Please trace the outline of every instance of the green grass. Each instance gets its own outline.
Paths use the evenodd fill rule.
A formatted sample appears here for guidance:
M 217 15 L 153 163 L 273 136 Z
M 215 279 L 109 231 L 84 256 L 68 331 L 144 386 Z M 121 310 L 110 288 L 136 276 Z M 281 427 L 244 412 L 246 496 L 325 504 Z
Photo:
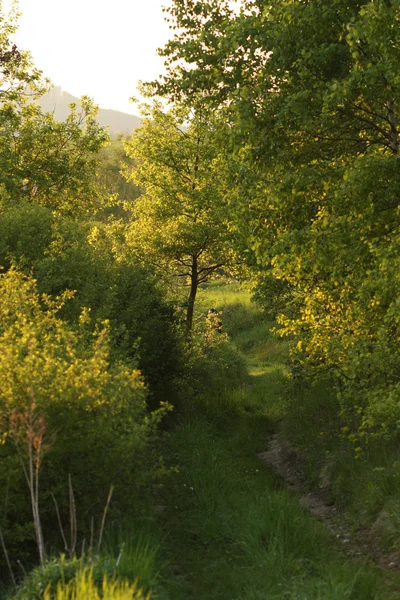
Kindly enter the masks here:
M 149 600 L 149 596 L 144 594 L 136 584 L 125 581 L 110 581 L 105 575 L 100 586 L 93 580 L 93 573 L 90 568 L 86 568 L 77 575 L 76 579 L 67 583 L 60 583 L 57 587 L 55 594 L 48 589 L 44 593 L 43 600 Z
M 199 415 L 197 419 L 179 424 L 171 437 L 169 451 L 180 468 L 164 497 L 168 508 L 164 517 L 170 561 L 174 575 L 167 584 L 171 597 L 177 600 L 193 598 L 200 600 L 275 598 L 368 599 L 384 597 L 379 594 L 380 582 L 374 571 L 347 562 L 332 547 L 333 541 L 322 525 L 318 524 L 300 508 L 295 498 L 283 489 L 281 482 L 255 455 L 263 446 L 264 428 L 250 417 L 243 418 L 227 430 Z
M 100 554 L 95 553 L 91 556 L 87 553 L 79 557 L 68 558 L 64 555 L 54 557 L 48 560 L 45 565 L 33 569 L 19 586 L 14 596 L 4 594 L 4 598 L 15 598 L 15 600 L 42 600 L 44 592 L 48 589 L 48 598 L 56 597 L 58 587 L 65 589 L 65 598 L 69 598 L 68 593 L 72 594 L 74 582 L 77 578 L 82 578 L 82 574 L 90 575 L 88 586 L 91 591 L 94 586 L 101 590 L 105 577 L 110 581 L 124 581 L 136 584 L 145 594 L 151 590 L 153 597 L 162 593 L 162 584 L 160 552 L 159 531 L 155 526 L 155 519 L 150 517 L 144 517 L 131 524 L 126 523 L 124 527 L 109 526 L 103 541 Z M 82 585 L 77 598 L 85 598 Z M 139 592 L 135 598 L 143 598 Z M 93 600 L 97 597 L 93 591 Z M 60 591 L 60 599 L 64 597 Z M 116 591 L 115 598 L 119 597 Z M 124 598 L 131 597 L 125 594 Z M 71 600 L 76 598 L 72 595 Z
M 236 283 L 225 285 L 215 280 L 202 294 L 203 305 L 207 305 L 212 299 L 217 308 L 222 310 L 224 327 L 245 357 L 252 382 L 250 386 L 253 405 L 278 426 L 281 434 L 300 450 L 305 459 L 303 463 L 304 473 L 310 485 L 320 488 L 322 478 L 329 482 L 331 500 L 346 510 L 345 517 L 351 529 L 372 527 L 374 543 L 385 553 L 398 549 L 400 540 L 400 448 L 398 444 L 380 440 L 365 447 L 361 456 L 357 458 L 354 451 L 355 445 L 341 436 L 343 423 L 340 418 L 340 408 L 332 381 L 324 379 L 309 387 L 301 378 L 294 380 L 288 379 L 288 344 L 272 333 L 273 324 L 268 322 L 250 301 L 250 294 Z M 237 400 L 247 406 L 248 385 L 237 391 Z
M 364 600 L 390 597 L 381 577 L 373 568 L 350 562 L 342 556 L 331 534 L 300 507 L 296 498 L 288 492 L 279 477 L 257 458 L 257 453 L 266 449 L 269 437 L 287 411 L 286 392 L 288 383 L 287 346 L 277 338 L 259 310 L 250 304 L 249 294 L 240 290 L 237 284 L 225 285 L 215 281 L 202 291 L 198 309 L 198 319 L 212 306 L 221 312 L 224 331 L 228 332 L 234 345 L 245 356 L 248 372 L 234 388 L 226 380 L 226 389 L 208 389 L 210 394 L 189 411 L 184 411 L 170 436 L 166 453 L 168 461 L 179 467 L 164 490 L 163 501 L 167 507 L 162 516 L 165 539 L 164 552 L 170 564 L 170 576 L 166 583 L 171 600 L 254 600 L 258 599 L 325 600 Z
M 208 309 L 212 307 L 219 311 L 238 303 L 252 310 L 251 295 L 249 289 L 235 281 L 223 280 L 216 278 L 201 286 L 198 291 L 198 295 L 196 301 L 196 310 L 197 314 L 206 313 Z
M 306 455 L 306 475 L 317 487 L 321 468 L 329 464 L 333 498 L 339 502 L 346 502 L 365 515 L 373 515 L 384 505 L 390 525 L 386 527 L 386 544 L 395 546 L 400 526 L 400 486 L 395 451 L 383 448 L 379 457 L 376 449 L 357 462 L 352 447 L 342 439 L 338 447 L 337 401 L 327 381 L 311 388 L 289 378 L 288 347 L 273 331 L 274 327 L 250 301 L 250 293 L 235 283 L 213 281 L 200 291 L 196 317 L 200 323 L 212 306 L 222 315 L 223 330 L 229 334 L 230 341 L 206 352 L 193 367 L 193 387 L 186 389 L 186 401 L 176 410 L 172 428 L 165 437 L 164 455 L 167 466 L 175 467 L 158 493 L 159 510 L 122 527 L 109 529 L 103 544 L 101 556 L 93 566 L 92 579 L 100 587 L 104 576 L 135 582 L 146 591 L 151 590 L 153 600 L 386 600 L 398 597 L 389 578 L 372 567 L 346 558 L 334 536 L 301 507 L 295 495 L 287 491 L 285 484 L 256 454 L 266 449 L 271 435 L 278 428 Z M 24 600 L 44 598 L 36 592 L 63 579 L 69 581 L 83 564 L 60 565 L 60 559 L 54 559 L 43 570 L 37 569 L 27 579 L 19 597 Z M 109 593 L 110 600 L 125 598 L 125 591 L 116 589 Z M 83 595 L 92 593 L 92 585 L 83 581 Z M 391 478 L 380 465 L 393 463 Z M 67 600 L 72 588 L 59 598 Z
M 378 552 L 386 554 L 398 550 L 400 538 L 400 451 L 398 444 L 381 440 L 376 442 L 372 440 L 360 455 L 354 451 L 356 444 L 340 434 L 343 423 L 340 417 L 340 408 L 335 392 L 330 381 L 326 379 L 309 386 L 292 383 L 287 398 L 284 419 L 281 425 L 282 434 L 306 457 L 303 466 L 306 477 L 310 484 L 318 488 L 325 480 L 331 500 L 342 509 L 343 517 L 349 529 L 371 529 L 370 541 Z

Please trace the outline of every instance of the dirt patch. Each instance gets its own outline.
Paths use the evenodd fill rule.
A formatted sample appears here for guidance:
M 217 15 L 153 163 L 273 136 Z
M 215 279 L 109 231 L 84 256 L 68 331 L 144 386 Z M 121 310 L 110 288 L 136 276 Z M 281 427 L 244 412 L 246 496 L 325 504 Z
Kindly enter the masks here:
M 287 484 L 289 488 L 299 494 L 299 503 L 306 508 L 317 518 L 324 521 L 336 515 L 337 509 L 329 503 L 327 496 L 327 490 L 322 488 L 317 491 L 313 491 L 307 490 L 307 483 L 303 475 L 302 465 L 303 461 L 302 457 L 286 442 L 280 439 L 278 435 L 274 435 L 270 443 L 267 451 L 258 454 L 258 457 L 264 462 L 272 466 L 275 470 Z
M 393 552 L 388 555 L 379 550 L 375 542 L 373 528 L 353 531 L 344 514 L 330 502 L 328 485 L 324 486 L 317 490 L 310 490 L 303 473 L 302 465 L 304 461 L 303 457 L 287 442 L 281 439 L 278 435 L 273 435 L 267 450 L 258 454 L 259 458 L 274 469 L 286 483 L 289 488 L 298 496 L 299 504 L 303 506 L 316 518 L 323 522 L 341 545 L 344 552 L 352 558 L 375 563 L 382 570 L 400 571 L 400 551 Z

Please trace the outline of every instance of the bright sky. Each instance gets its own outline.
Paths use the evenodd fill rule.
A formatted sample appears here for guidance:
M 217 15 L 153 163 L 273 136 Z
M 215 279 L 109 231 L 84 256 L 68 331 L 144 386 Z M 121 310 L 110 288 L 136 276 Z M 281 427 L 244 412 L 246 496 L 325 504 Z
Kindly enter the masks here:
M 170 0 L 19 0 L 19 6 L 22 13 L 19 30 L 15 39 L 21 49 L 30 50 L 36 66 L 57 85 L 75 96 L 89 95 L 102 107 L 133 113 L 137 113 L 136 108 L 128 99 L 136 93 L 137 80 L 154 80 L 163 70 L 163 62 L 156 52 L 171 36 L 162 11 L 162 6 L 169 5 Z M 3 9 L 7 10 L 10 0 L 4 0 Z

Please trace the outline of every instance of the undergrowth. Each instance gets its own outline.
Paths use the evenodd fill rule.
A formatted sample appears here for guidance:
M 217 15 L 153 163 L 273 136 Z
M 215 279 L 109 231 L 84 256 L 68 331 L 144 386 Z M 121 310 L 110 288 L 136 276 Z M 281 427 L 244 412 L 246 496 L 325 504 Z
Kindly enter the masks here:
M 182 411 L 168 442 L 167 459 L 179 467 L 163 494 L 165 509 L 162 518 L 166 539 L 166 557 L 170 564 L 170 577 L 166 584 L 172 599 L 235 600 L 277 599 L 364 600 L 390 597 L 380 575 L 374 568 L 355 564 L 343 557 L 333 536 L 300 507 L 296 498 L 285 490 L 281 480 L 257 457 L 257 453 L 266 449 L 269 437 L 288 412 L 287 394 L 288 386 L 287 346 L 271 332 L 271 326 L 256 307 L 251 306 L 249 294 L 239 290 L 237 285 L 223 286 L 216 281 L 203 290 L 198 309 L 198 319 L 204 318 L 209 307 L 216 309 L 236 351 L 244 357 L 249 372 L 241 376 L 240 385 L 230 386 L 229 373 L 224 388 L 204 385 L 203 394 Z
M 350 527 L 354 529 L 369 527 L 371 531 L 370 539 L 382 552 L 387 553 L 398 550 L 400 542 L 400 447 L 392 442 L 376 441 L 371 440 L 361 452 L 357 451 L 357 445 L 342 434 L 343 423 L 340 417 L 340 407 L 335 390 L 328 378 L 311 385 L 298 385 L 296 381 L 292 382 L 289 389 L 292 393 L 288 394 L 287 409 L 281 428 L 282 435 L 298 448 L 305 459 L 303 465 L 306 477 L 313 487 L 323 488 L 329 493 L 331 500 L 344 511 Z
M 303 509 L 279 477 L 256 455 L 266 450 L 270 436 L 278 430 L 304 455 L 304 471 L 311 486 L 327 485 L 334 501 L 352 514 L 354 526 L 379 514 L 385 525 L 382 536 L 387 547 L 395 547 L 400 517 L 398 506 L 399 488 L 395 449 L 371 447 L 364 456 L 354 459 L 354 447 L 340 435 L 336 397 L 328 381 L 312 387 L 293 377 L 288 364 L 288 346 L 273 331 L 273 326 L 250 300 L 250 294 L 234 283 L 228 284 L 215 281 L 201 291 L 196 316 L 199 332 L 210 308 L 216 308 L 223 329 L 211 338 L 203 327 L 203 352 L 194 349 L 181 392 L 182 397 L 164 440 L 164 456 L 170 475 L 155 493 L 156 506 L 131 526 L 108 528 L 99 557 L 95 560 L 55 558 L 44 567 L 34 570 L 19 589 L 16 598 L 26 600 L 76 600 L 106 598 L 110 600 L 145 599 L 148 592 L 154 600 L 371 600 L 384 600 L 397 597 L 391 582 L 372 566 L 346 559 L 333 535 Z M 388 464 L 392 466 L 392 477 L 388 476 Z

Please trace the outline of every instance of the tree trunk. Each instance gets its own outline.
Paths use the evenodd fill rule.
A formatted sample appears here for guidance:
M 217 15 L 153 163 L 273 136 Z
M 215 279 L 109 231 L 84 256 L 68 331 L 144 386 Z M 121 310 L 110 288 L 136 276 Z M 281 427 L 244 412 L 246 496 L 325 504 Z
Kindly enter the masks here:
M 390 126 L 389 141 L 389 145 L 393 153 L 397 155 L 399 150 L 399 144 L 397 128 L 396 115 L 394 109 L 394 99 L 389 99 L 386 106 L 387 107 Z
M 187 311 L 186 316 L 186 336 L 189 337 L 192 327 L 193 322 L 194 306 L 195 301 L 198 287 L 198 265 L 197 256 L 192 256 L 192 262 L 190 280 L 190 291 L 188 299 Z

